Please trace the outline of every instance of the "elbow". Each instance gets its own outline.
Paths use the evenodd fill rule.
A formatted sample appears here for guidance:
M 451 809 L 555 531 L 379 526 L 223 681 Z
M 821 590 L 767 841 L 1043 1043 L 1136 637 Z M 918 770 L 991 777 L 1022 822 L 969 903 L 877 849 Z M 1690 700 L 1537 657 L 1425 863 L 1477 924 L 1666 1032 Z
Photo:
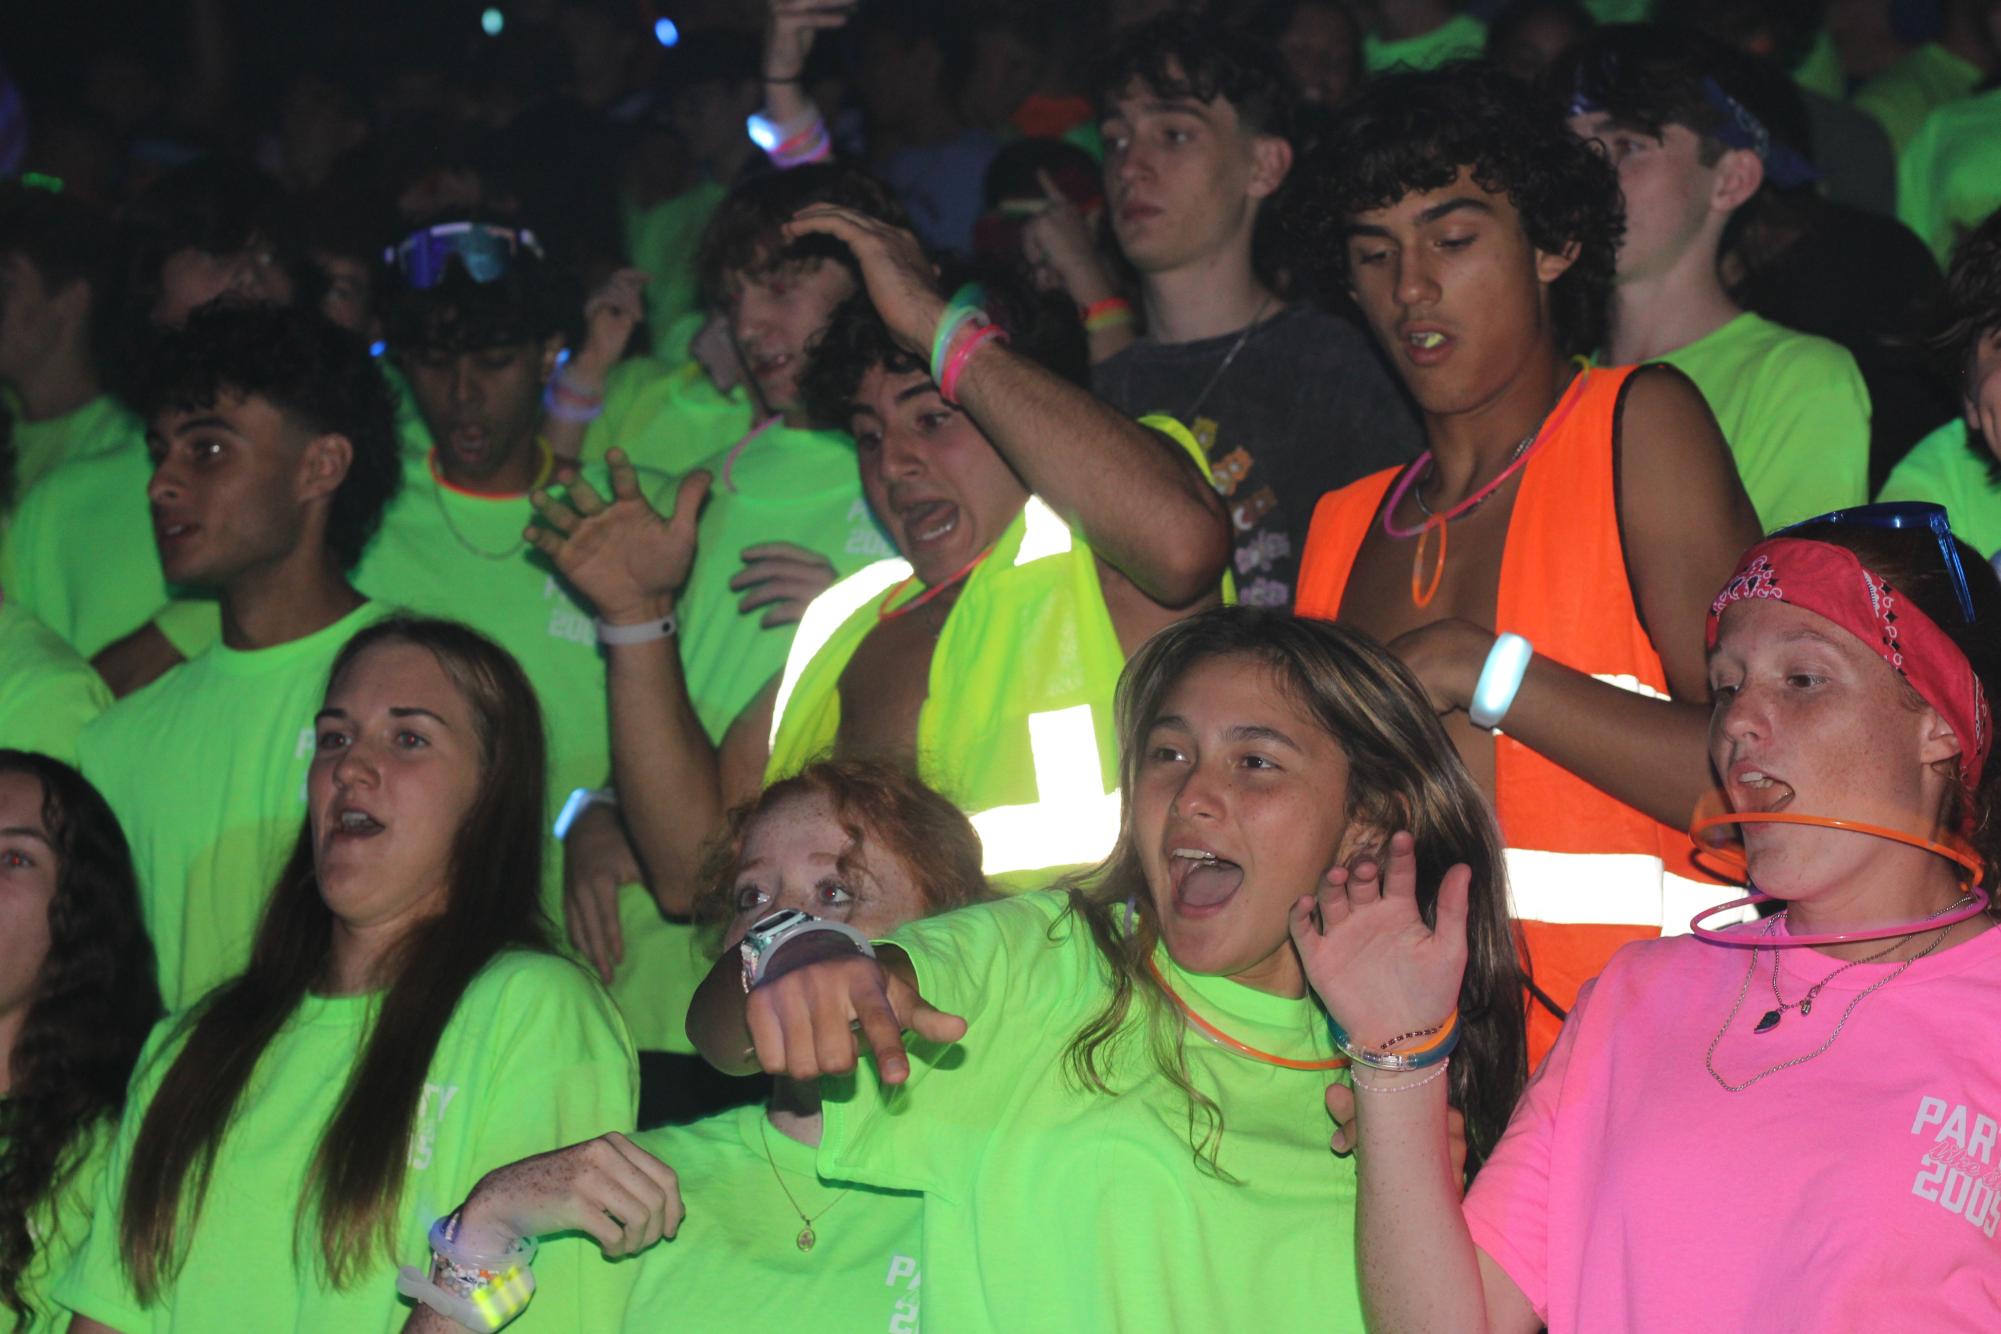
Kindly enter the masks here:
M 1200 508 L 1191 507 L 1189 522 L 1172 524 L 1165 530 L 1175 538 L 1161 551 L 1152 594 L 1161 605 L 1177 609 L 1189 607 L 1216 594 L 1230 560 L 1232 548 L 1228 521 L 1219 498 L 1211 494 Z

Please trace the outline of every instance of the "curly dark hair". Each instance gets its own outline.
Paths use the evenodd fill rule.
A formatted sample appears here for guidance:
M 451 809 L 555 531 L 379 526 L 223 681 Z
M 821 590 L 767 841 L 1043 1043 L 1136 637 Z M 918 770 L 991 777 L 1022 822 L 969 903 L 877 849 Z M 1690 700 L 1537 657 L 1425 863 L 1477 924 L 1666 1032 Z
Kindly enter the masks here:
M 448 260 L 442 280 L 430 288 L 413 288 L 393 264 L 385 264 L 376 277 L 379 312 L 388 346 L 399 351 L 455 354 L 531 342 L 540 343 L 559 335 L 572 346 L 581 339 L 583 293 L 576 277 L 545 244 L 542 256 L 522 244 L 513 250 L 501 273 L 487 282 L 476 281 L 456 256 Z M 398 241 L 420 228 L 465 220 L 515 228 L 519 221 L 460 211 L 449 216 L 428 219 L 399 234 Z M 546 239 L 529 226 L 539 243 Z
M 395 397 L 360 337 L 331 323 L 316 310 L 293 307 L 209 306 L 194 313 L 183 330 L 160 331 L 133 388 L 134 408 L 147 419 L 162 411 L 185 411 L 211 407 L 224 392 L 265 398 L 304 430 L 343 435 L 353 448 L 349 468 L 331 503 L 326 543 L 343 568 L 352 568 L 379 524 L 384 509 L 401 484 L 401 468 Z
M 1938 328 L 1929 341 L 1931 348 L 1952 377 L 1955 392 L 1962 395 L 1967 391 L 1977 349 L 1987 337 L 2001 332 L 2001 210 L 1994 211 L 1955 245 L 1947 275 Z M 1978 430 L 1968 430 L 1968 446 L 1986 463 L 1991 481 L 2001 486 L 2001 461 L 1990 446 L 2001 443 L 1983 441 Z
M 780 230 L 800 210 L 812 204 L 837 205 L 900 228 L 910 228 L 908 216 L 883 183 L 859 168 L 837 163 L 822 163 L 752 177 L 735 186 L 717 207 L 703 233 L 694 261 L 704 303 L 717 310 L 729 305 L 733 277 L 769 273 L 785 263 L 811 259 L 833 259 L 844 265 L 859 284 L 859 268 L 846 245 L 818 233 L 787 243 Z
M 43 820 L 56 865 L 56 889 L 48 909 L 49 947 L 38 972 L 35 995 L 7 1058 L 11 1083 L 7 1098 L 0 1100 L 0 1303 L 26 1327 L 35 1322 L 21 1283 L 37 1249 L 29 1220 L 61 1194 L 92 1134 L 122 1113 L 129 1079 L 148 1033 L 162 1012 L 153 948 L 142 924 L 133 864 L 119 824 L 100 794 L 74 769 L 45 755 L 0 748 L 0 773 L 26 775 L 40 784 Z
M 1481 188 L 1508 196 L 1528 239 L 1538 250 L 1554 254 L 1576 245 L 1577 258 L 1551 288 L 1552 311 L 1561 345 L 1566 353 L 1585 353 L 1598 345 L 1625 219 L 1616 171 L 1598 149 L 1570 134 L 1562 108 L 1552 96 L 1521 82 L 1484 60 L 1455 61 L 1429 71 L 1392 73 L 1373 80 L 1336 115 L 1315 180 L 1312 221 L 1341 281 L 1348 282 L 1345 228 L 1360 213 L 1390 206 L 1411 193 L 1442 189 L 1466 169 Z
M 942 273 L 942 290 L 953 291 L 972 281 L 985 287 L 983 305 L 991 320 L 1008 333 L 1011 349 L 1078 386 L 1089 388 L 1089 355 L 1087 338 L 1073 303 L 1060 294 L 1037 290 L 1018 268 L 975 261 L 948 265 Z M 926 357 L 908 352 L 895 342 L 863 290 L 846 300 L 833 314 L 826 329 L 811 346 L 807 366 L 800 378 L 800 390 L 810 419 L 825 429 L 847 431 L 856 395 L 865 376 L 879 366 L 897 374 L 929 370 Z

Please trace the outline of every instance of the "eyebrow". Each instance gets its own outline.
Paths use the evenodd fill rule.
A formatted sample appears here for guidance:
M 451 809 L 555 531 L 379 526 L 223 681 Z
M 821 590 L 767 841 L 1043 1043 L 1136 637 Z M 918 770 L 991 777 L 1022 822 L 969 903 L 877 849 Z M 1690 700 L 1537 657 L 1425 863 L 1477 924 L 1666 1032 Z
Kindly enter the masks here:
M 24 826 L 12 826 L 8 827 L 0 827 L 0 837 L 23 837 L 32 839 L 53 850 L 53 844 L 45 832 L 39 828 Z
M 937 384 L 928 379 L 913 384 L 898 392 L 893 398 L 893 402 L 899 405 L 927 393 L 939 393 Z
M 173 432 L 176 436 L 199 430 L 221 430 L 234 435 L 239 434 L 231 423 L 219 416 L 209 415 L 182 422 L 175 427 Z
M 1224 739 L 1234 742 L 1248 742 L 1267 741 L 1282 745 L 1297 753 L 1304 753 L 1303 748 L 1285 732 L 1263 724 L 1234 724 L 1224 730 Z M 1180 715 L 1162 715 L 1155 720 L 1149 730 L 1168 728 L 1191 733 L 1195 730 Z
M 1417 214 L 1415 220 L 1420 226 L 1434 223 L 1456 212 L 1472 211 L 1491 216 L 1494 211 L 1492 205 L 1483 200 L 1469 196 L 1459 196 L 1428 207 Z M 1356 222 L 1350 222 L 1343 227 L 1346 236 L 1369 236 L 1390 237 L 1393 233 L 1385 226 Z
M 450 724 L 441 716 L 431 710 L 415 706 L 395 706 L 388 710 L 391 717 L 397 718 L 416 717 L 420 716 L 432 719 L 440 726 L 450 729 Z M 330 706 L 320 710 L 315 716 L 315 722 L 328 719 L 348 720 L 350 715 L 343 709 Z

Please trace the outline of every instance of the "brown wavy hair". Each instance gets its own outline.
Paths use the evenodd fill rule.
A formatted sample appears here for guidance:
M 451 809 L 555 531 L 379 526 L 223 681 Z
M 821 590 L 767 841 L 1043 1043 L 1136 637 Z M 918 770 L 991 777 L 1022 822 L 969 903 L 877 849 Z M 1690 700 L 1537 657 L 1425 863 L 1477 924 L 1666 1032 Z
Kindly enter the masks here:
M 1136 790 L 1142 745 L 1172 686 L 1200 663 L 1219 658 L 1243 659 L 1248 670 L 1269 669 L 1341 748 L 1349 762 L 1347 817 L 1387 830 L 1409 829 L 1416 843 L 1420 911 L 1428 924 L 1435 922 L 1437 886 L 1448 868 L 1463 862 L 1471 868 L 1467 962 L 1459 1000 L 1463 1037 L 1449 1068 L 1451 1099 L 1467 1118 L 1469 1172 L 1476 1169 L 1498 1141 L 1527 1075 L 1526 1036 L 1518 939 L 1508 916 L 1502 847 L 1489 805 L 1436 718 L 1422 687 L 1400 661 L 1366 636 L 1341 626 L 1238 605 L 1207 611 L 1161 630 L 1131 659 L 1119 683 L 1116 707 L 1124 793 L 1120 836 L 1106 863 L 1072 883 L 1069 909 L 1086 924 L 1110 969 L 1113 994 L 1102 1011 L 1073 1037 L 1067 1056 L 1072 1075 L 1084 1088 L 1112 1094 L 1108 1072 L 1115 1051 L 1135 1034 L 1134 1009 L 1143 1014 L 1146 1039 L 1156 1066 L 1187 1096 L 1190 1141 L 1204 1167 L 1219 1174 L 1224 1111 L 1189 1078 L 1181 1021 L 1147 966 L 1162 935 L 1140 862 L 1131 797 Z
M 720 951 L 725 929 L 734 915 L 732 901 L 737 867 L 749 826 L 761 815 L 789 798 L 818 797 L 827 800 L 851 842 L 837 864 L 843 875 L 866 867 L 868 845 L 902 863 L 912 874 L 925 899 L 925 916 L 993 898 L 983 871 L 980 839 L 965 814 L 953 803 L 904 770 L 878 761 L 821 761 L 775 783 L 728 814 L 725 830 L 711 843 L 704 858 L 700 890 L 693 906 L 694 920 L 703 928 L 710 953 Z
M 146 1038 L 162 1011 L 153 947 L 142 924 L 134 867 L 120 825 L 102 797 L 74 768 L 41 754 L 0 748 L 0 774 L 24 774 L 41 784 L 41 819 L 55 856 L 56 886 L 47 911 L 49 943 L 21 1029 L 7 1053 L 11 1088 L 0 1102 L 0 1302 L 24 1328 L 36 1322 L 21 1283 L 38 1247 L 29 1219 L 65 1190 L 94 1131 L 114 1127 L 125 1103 L 130 1076 Z
M 294 1245 L 303 1251 L 307 1227 L 315 1227 L 324 1276 L 335 1288 L 353 1287 L 392 1246 L 408 1155 L 408 1134 L 437 1045 L 465 990 L 492 959 L 508 949 L 553 952 L 552 931 L 540 905 L 546 745 L 537 697 L 513 657 L 489 640 L 456 622 L 393 616 L 359 631 L 338 654 L 328 678 L 330 691 L 365 654 L 381 646 L 410 645 L 430 651 L 471 709 L 480 742 L 483 771 L 474 801 L 453 842 L 447 903 L 442 913 L 412 928 L 382 966 L 388 985 L 336 1111 L 319 1135 Z M 142 1304 L 158 1300 L 186 1257 L 185 1233 L 197 1225 L 217 1154 L 262 1054 L 329 966 L 334 920 L 317 884 L 309 819 L 270 897 L 245 971 L 206 996 L 184 1023 L 188 1035 L 146 1111 L 132 1156 L 120 1217 L 122 1256 Z

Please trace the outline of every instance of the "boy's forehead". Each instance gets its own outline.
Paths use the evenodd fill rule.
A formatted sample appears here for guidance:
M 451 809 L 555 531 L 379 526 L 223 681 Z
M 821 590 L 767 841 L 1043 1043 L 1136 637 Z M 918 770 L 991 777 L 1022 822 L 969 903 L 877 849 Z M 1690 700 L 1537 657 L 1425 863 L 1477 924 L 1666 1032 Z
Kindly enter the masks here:
M 1148 115 L 1173 114 L 1190 114 L 1214 121 L 1235 121 L 1235 108 L 1220 93 L 1206 100 L 1196 97 L 1193 91 L 1180 85 L 1179 71 L 1170 66 L 1168 73 L 1174 82 L 1165 88 L 1157 88 L 1137 75 L 1110 97 L 1105 114 L 1134 119 Z

